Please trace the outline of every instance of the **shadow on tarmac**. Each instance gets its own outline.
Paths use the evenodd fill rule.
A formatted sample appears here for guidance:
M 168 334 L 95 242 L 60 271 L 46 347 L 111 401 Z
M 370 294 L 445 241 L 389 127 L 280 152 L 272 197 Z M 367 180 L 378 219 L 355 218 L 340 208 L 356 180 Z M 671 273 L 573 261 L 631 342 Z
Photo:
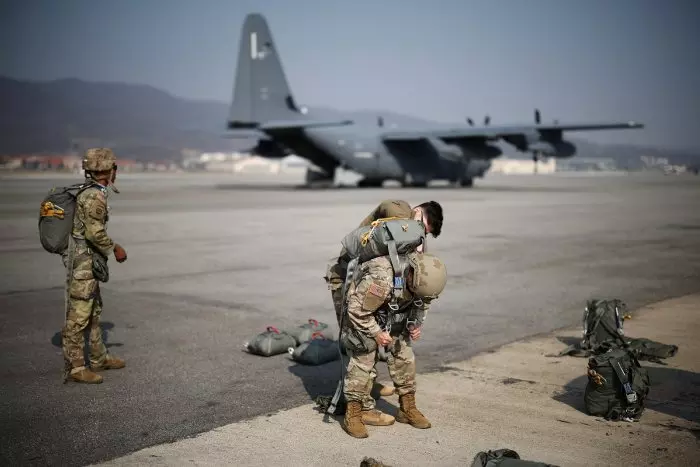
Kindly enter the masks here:
M 100 326 L 102 333 L 102 339 L 108 349 L 114 347 L 120 347 L 124 345 L 121 343 L 113 343 L 109 342 L 109 333 L 114 327 L 114 323 L 107 321 L 100 322 Z M 58 331 L 51 337 L 51 344 L 56 347 L 61 348 L 62 346 L 62 331 Z M 84 332 L 85 340 L 85 346 L 84 351 L 85 361 L 89 363 L 89 325 Z
M 314 402 L 318 396 L 324 396 L 332 398 L 336 390 L 339 381 L 341 377 L 341 365 L 344 360 L 346 366 L 347 364 L 347 357 L 343 354 L 343 360 L 336 360 L 322 365 L 314 366 L 305 365 L 294 362 L 295 363 L 288 368 L 291 373 L 300 378 L 311 402 Z M 376 408 L 381 411 L 395 417 L 398 413 L 398 407 L 381 398 L 378 392 L 373 390 L 370 395 L 376 400 Z M 343 414 L 329 416 L 342 423 Z M 345 405 L 345 400 L 342 394 L 338 406 L 344 409 Z M 326 415 L 323 409 L 317 406 L 313 409 L 322 415 Z M 382 364 L 381 360 L 378 364 Z
M 280 191 L 284 192 L 301 191 L 316 192 L 351 190 L 360 190 L 364 192 L 372 191 L 379 192 L 391 189 L 400 189 L 403 191 L 411 191 L 420 192 L 428 190 L 456 190 L 471 191 L 477 193 L 554 193 L 581 193 L 591 191 L 585 187 L 561 186 L 552 187 L 540 186 L 477 186 L 470 188 L 455 187 L 448 185 L 429 185 L 425 187 L 403 187 L 393 185 L 382 187 L 332 186 L 334 187 L 320 186 L 310 186 L 302 184 L 294 184 L 284 185 L 260 183 L 261 184 L 249 183 L 232 183 L 230 184 L 217 184 L 213 186 L 217 190 L 246 191 L 268 191 L 273 192 Z

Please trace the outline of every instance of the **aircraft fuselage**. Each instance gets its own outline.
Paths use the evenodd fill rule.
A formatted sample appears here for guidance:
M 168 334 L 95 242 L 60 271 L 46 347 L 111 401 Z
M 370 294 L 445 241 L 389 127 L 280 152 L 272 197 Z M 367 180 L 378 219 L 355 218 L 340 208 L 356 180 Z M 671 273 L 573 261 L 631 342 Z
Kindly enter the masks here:
M 405 183 L 414 183 L 423 184 L 435 179 L 456 182 L 483 175 L 491 164 L 470 164 L 470 159 L 477 158 L 488 160 L 500 155 L 500 149 L 491 147 L 479 153 L 479 147 L 465 148 L 439 140 L 427 138 L 416 142 L 396 143 L 387 143 L 383 141 L 379 132 L 371 128 L 356 127 L 351 125 L 347 127 L 306 128 L 293 131 L 271 131 L 267 132 L 270 137 L 299 156 L 305 158 L 331 176 L 337 167 L 359 173 L 368 181 L 396 180 Z

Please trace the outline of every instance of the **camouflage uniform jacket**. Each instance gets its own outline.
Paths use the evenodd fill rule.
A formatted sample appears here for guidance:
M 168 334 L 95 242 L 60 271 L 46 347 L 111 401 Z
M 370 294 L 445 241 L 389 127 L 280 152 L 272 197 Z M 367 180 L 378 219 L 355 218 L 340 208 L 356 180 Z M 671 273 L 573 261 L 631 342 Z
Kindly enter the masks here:
M 75 238 L 87 240 L 91 248 L 96 250 L 106 257 L 114 250 L 115 243 L 107 233 L 106 226 L 109 217 L 107 204 L 106 187 L 96 184 L 95 185 L 81 192 L 78 196 L 76 202 L 76 210 L 74 218 L 72 234 Z
M 377 320 L 378 311 L 390 311 L 388 305 L 391 297 L 393 280 L 393 270 L 389 258 L 385 256 L 366 261 L 360 265 L 357 279 L 349 285 L 347 297 L 347 310 L 350 326 L 368 337 L 374 337 L 382 330 Z M 396 317 L 392 320 L 395 325 L 406 319 L 414 319 L 421 325 L 429 308 L 429 303 L 420 300 L 418 305 L 415 299 L 406 287 L 403 294 L 398 301 L 399 308 L 396 312 Z

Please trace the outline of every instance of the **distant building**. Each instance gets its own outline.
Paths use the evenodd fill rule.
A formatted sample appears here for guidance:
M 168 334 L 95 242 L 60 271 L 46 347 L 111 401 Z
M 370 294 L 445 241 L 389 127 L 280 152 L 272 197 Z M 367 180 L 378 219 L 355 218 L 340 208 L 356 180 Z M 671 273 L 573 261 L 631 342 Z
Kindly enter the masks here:
M 568 159 L 563 159 L 558 163 L 557 171 L 613 171 L 617 169 L 617 164 L 614 158 L 600 158 L 592 157 L 588 158 L 575 156 Z
M 555 172 L 557 167 L 557 163 L 555 158 L 550 158 L 546 161 L 539 161 L 536 163 L 531 160 L 521 159 L 516 159 L 498 158 L 493 160 L 489 173 L 516 174 L 550 174 Z

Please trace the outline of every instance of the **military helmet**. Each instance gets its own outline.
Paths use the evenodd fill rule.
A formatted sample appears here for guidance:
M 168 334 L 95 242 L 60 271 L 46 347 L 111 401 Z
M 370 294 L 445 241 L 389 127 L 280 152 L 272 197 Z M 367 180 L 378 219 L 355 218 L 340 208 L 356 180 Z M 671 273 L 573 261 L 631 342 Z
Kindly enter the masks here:
M 411 291 L 416 295 L 420 297 L 431 298 L 437 298 L 444 288 L 446 284 L 446 269 L 444 263 L 438 258 L 432 254 L 413 252 L 407 255 L 409 265 L 413 270 L 412 281 L 408 284 Z
M 86 151 L 83 161 L 83 169 L 87 171 L 107 171 L 113 169 L 116 163 L 116 157 L 111 149 L 107 148 L 91 148 Z

